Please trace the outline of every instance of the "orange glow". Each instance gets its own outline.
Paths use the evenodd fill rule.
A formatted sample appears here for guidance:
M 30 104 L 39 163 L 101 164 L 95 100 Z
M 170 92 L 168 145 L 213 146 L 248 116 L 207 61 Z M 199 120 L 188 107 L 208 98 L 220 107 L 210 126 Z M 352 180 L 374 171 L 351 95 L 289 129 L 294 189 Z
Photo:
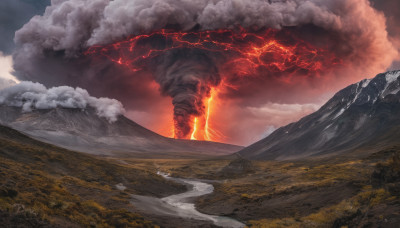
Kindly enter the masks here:
M 222 139 L 222 135 L 217 133 L 217 131 L 212 129 L 211 123 L 211 119 L 213 111 L 213 102 L 216 102 L 215 97 L 217 92 L 215 88 L 211 92 L 209 97 L 208 97 L 206 102 L 204 102 L 206 105 L 206 111 L 203 116 L 199 116 L 194 118 L 193 121 L 193 129 L 191 133 L 190 138 L 192 140 L 218 141 Z
M 197 140 L 195 136 L 197 131 L 197 118 L 194 118 L 193 133 L 192 131 L 191 138 L 189 139 L 193 140 Z
M 210 134 L 209 123 L 211 108 L 211 102 L 213 98 L 212 94 L 209 99 L 208 97 L 207 106 L 206 120 L 205 127 L 205 139 L 208 141 L 212 140 L 211 139 Z
M 124 66 L 132 72 L 147 72 L 152 59 L 172 50 L 179 49 L 197 49 L 214 56 L 218 59 L 218 72 L 222 76 L 220 85 L 213 88 L 209 95 L 201 103 L 201 108 L 185 119 L 186 124 L 193 127 L 184 131 L 184 135 L 175 133 L 176 124 L 171 124 L 172 134 L 167 134 L 171 137 L 196 140 L 221 141 L 224 136 L 217 129 L 213 129 L 212 122 L 212 115 L 218 116 L 218 99 L 217 92 L 225 89 L 238 90 L 246 79 L 252 77 L 272 77 L 280 82 L 289 84 L 298 82 L 295 78 L 306 79 L 310 77 L 317 77 L 323 72 L 327 72 L 335 65 L 344 63 L 334 53 L 300 39 L 298 35 L 289 30 L 283 31 L 272 29 L 266 29 L 254 32 L 240 28 L 236 30 L 223 29 L 219 30 L 193 31 L 187 32 L 163 29 L 147 34 L 132 36 L 124 40 L 110 44 L 93 46 L 87 49 L 83 54 L 87 56 L 91 56 L 93 60 L 106 58 L 118 65 Z
M 223 54 L 228 58 L 221 68 L 229 69 L 230 72 L 234 72 L 236 76 L 242 77 L 255 75 L 258 70 L 266 70 L 270 72 L 285 72 L 285 75 L 291 75 L 297 72 L 303 73 L 310 72 L 317 74 L 328 69 L 333 65 L 340 64 L 341 60 L 337 58 L 331 53 L 324 49 L 315 47 L 311 44 L 297 38 L 295 34 L 286 33 L 286 35 L 291 42 L 287 42 L 277 35 L 279 30 L 269 29 L 257 32 L 251 32 L 241 29 L 239 31 L 227 30 L 215 30 L 191 32 L 185 32 L 162 29 L 153 33 L 135 36 L 129 38 L 112 44 L 95 46 L 88 48 L 83 55 L 87 55 L 101 57 L 105 57 L 119 65 L 127 66 L 132 72 L 135 72 L 146 69 L 146 60 L 160 55 L 170 50 L 182 48 L 188 48 L 201 49 L 213 53 L 218 53 Z M 152 40 L 156 40 L 163 45 L 157 46 L 152 46 Z

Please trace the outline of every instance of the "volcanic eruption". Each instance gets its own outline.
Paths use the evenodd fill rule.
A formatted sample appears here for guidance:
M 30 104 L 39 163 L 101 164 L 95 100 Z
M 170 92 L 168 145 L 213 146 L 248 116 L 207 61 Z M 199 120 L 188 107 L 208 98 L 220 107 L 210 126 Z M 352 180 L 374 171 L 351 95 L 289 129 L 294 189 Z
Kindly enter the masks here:
M 172 102 L 174 106 L 174 137 L 182 139 L 191 139 L 212 140 L 212 131 L 209 127 L 209 119 L 212 97 L 211 91 L 223 90 L 230 82 L 245 77 L 255 77 L 267 72 L 272 72 L 282 75 L 279 80 L 289 80 L 294 75 L 301 75 L 309 77 L 325 72 L 334 65 L 341 64 L 341 60 L 331 53 L 324 49 L 315 47 L 304 41 L 297 39 L 288 31 L 281 32 L 277 30 L 267 29 L 256 32 L 249 32 L 240 28 L 236 30 L 213 30 L 190 32 L 180 32 L 164 30 L 145 35 L 134 36 L 126 40 L 113 43 L 108 45 L 92 46 L 84 53 L 95 58 L 100 56 L 108 58 L 112 62 L 126 67 L 133 73 L 137 71 L 146 70 L 152 71 L 156 82 L 160 84 L 161 93 L 173 98 Z M 228 83 L 221 85 L 221 81 Z
M 16 33 L 17 50 L 14 54 L 16 74 L 21 80 L 34 80 L 50 85 L 67 84 L 84 87 L 92 93 L 114 97 L 122 101 L 128 109 L 143 110 L 153 105 L 154 87 L 148 86 L 155 82 L 161 95 L 172 98 L 173 111 L 173 138 L 223 141 L 222 129 L 215 129 L 212 120 L 216 115 L 220 120 L 228 117 L 232 110 L 220 108 L 227 102 L 232 102 L 238 111 L 250 105 L 261 105 L 257 97 L 263 97 L 263 102 L 293 100 L 297 97 L 310 96 L 303 87 L 324 88 L 335 81 L 346 82 L 358 80 L 366 72 L 382 71 L 398 54 L 386 33 L 384 16 L 373 9 L 367 0 L 272 0 L 241 1 L 231 0 L 198 1 L 154 0 L 99 0 L 91 1 L 65 0 L 53 2 L 44 15 L 35 17 Z M 377 20 L 371 21 L 367 16 L 373 14 Z M 237 122 L 225 120 L 230 124 Z

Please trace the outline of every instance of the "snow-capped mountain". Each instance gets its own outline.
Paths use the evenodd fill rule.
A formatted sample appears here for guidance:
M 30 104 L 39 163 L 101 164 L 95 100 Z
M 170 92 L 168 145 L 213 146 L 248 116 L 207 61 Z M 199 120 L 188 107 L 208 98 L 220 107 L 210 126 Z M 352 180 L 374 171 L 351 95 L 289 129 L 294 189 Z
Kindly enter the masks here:
M 368 148 L 377 148 L 396 143 L 400 144 L 400 71 L 393 71 L 377 75 L 376 78 L 363 80 L 355 84 L 351 85 L 340 91 L 316 112 L 303 118 L 299 121 L 278 129 L 266 138 L 259 141 L 247 147 L 239 152 L 244 157 L 255 159 L 275 159 L 280 160 L 300 158 L 315 155 L 323 155 L 343 153 L 345 152 L 354 154 L 359 152 L 368 150 Z

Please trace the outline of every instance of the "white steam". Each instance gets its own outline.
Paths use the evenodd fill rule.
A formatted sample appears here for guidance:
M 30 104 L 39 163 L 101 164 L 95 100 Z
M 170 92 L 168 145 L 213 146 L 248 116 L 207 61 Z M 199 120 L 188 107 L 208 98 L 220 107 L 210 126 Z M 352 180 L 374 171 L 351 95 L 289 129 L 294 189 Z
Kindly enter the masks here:
M 106 118 L 108 121 L 112 122 L 116 121 L 119 115 L 123 114 L 124 109 L 121 103 L 115 99 L 103 98 L 97 98 L 90 96 L 87 91 L 78 87 L 76 89 L 66 86 L 55 87 L 47 89 L 43 84 L 24 81 L 23 82 L 4 89 L 0 90 L 0 105 L 4 105 L 18 107 L 22 107 L 22 112 L 30 112 L 35 109 L 51 109 L 59 107 L 66 108 L 73 108 L 84 109 L 89 106 L 95 109 L 98 116 Z
M 7 87 L 14 85 L 15 85 L 18 80 L 12 75 L 13 68 L 12 67 L 13 63 L 12 62 L 12 56 L 8 56 L 4 55 L 0 50 L 0 90 Z

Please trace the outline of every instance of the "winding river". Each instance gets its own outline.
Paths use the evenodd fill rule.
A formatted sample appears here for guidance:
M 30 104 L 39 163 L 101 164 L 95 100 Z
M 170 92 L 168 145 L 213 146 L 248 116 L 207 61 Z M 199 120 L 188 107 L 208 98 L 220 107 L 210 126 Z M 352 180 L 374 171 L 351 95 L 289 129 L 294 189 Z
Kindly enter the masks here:
M 180 183 L 187 184 L 192 188 L 189 191 L 179 194 L 168 196 L 169 197 L 159 198 L 151 197 L 147 196 L 133 195 L 133 203 L 138 206 L 146 210 L 155 214 L 167 216 L 176 216 L 184 218 L 202 220 L 211 221 L 217 226 L 233 228 L 241 228 L 246 226 L 243 223 L 228 217 L 204 214 L 196 210 L 195 206 L 193 202 L 193 198 L 212 193 L 214 188 L 211 184 L 205 183 L 198 180 L 192 180 L 180 178 L 175 178 L 171 177 L 167 174 L 160 172 L 157 173 L 167 179 Z

